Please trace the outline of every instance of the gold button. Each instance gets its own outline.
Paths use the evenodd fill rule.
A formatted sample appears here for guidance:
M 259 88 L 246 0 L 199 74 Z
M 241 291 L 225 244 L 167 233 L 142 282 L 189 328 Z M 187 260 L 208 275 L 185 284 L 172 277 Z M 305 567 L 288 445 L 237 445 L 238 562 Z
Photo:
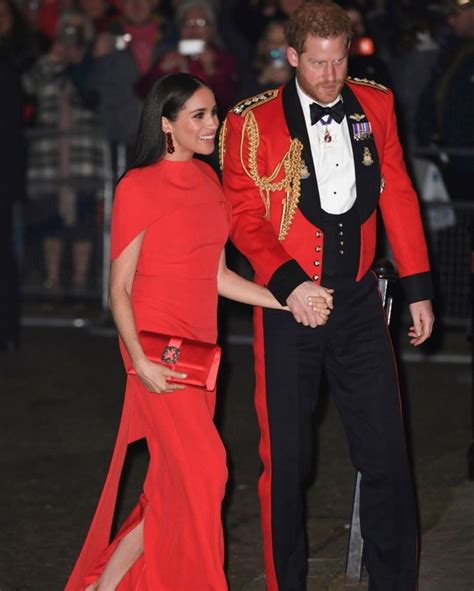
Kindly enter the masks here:
M 319 280 L 319 275 L 313 275 L 313 280 L 315 281 Z
M 316 246 L 315 249 L 315 250 L 318 254 L 321 250 L 321 247 L 320 246 Z
M 317 260 L 315 261 L 314 262 L 314 266 L 319 266 L 320 264 L 321 263 Z
M 315 235 L 318 239 L 321 235 L 321 232 L 319 231 L 318 230 L 315 234 Z

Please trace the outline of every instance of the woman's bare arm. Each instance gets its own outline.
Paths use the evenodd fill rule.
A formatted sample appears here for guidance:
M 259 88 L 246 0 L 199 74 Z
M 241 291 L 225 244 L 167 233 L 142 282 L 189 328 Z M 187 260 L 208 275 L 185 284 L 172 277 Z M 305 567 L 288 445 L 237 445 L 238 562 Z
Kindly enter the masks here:
M 118 258 L 112 261 L 109 288 L 109 303 L 118 332 L 126 348 L 135 371 L 147 389 L 153 392 L 168 392 L 184 388 L 184 386 L 167 382 L 166 377 L 186 377 L 185 375 L 171 370 L 159 364 L 149 361 L 145 355 L 139 341 L 131 301 L 131 295 L 132 287 L 142 243 L 145 232 L 142 232 L 124 249 Z
M 218 291 L 221 296 L 243 303 L 251 305 L 283 310 L 289 310 L 281 305 L 268 289 L 244 278 L 229 269 L 226 264 L 225 253 L 223 250 L 219 263 L 218 274 Z M 313 296 L 312 300 L 307 304 L 312 306 L 319 313 L 326 318 L 329 315 L 332 304 L 332 296 L 330 292 L 321 287 L 321 296 Z

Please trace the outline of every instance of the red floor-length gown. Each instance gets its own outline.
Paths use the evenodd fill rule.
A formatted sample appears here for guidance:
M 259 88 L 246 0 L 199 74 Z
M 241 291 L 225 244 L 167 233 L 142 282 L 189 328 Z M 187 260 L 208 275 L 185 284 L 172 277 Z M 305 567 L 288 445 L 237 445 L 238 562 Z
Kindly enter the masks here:
M 81 591 L 98 577 L 119 541 L 144 518 L 144 553 L 133 565 L 119 585 L 116 591 L 224 591 L 227 587 L 223 567 L 223 540 L 221 520 L 221 506 L 227 476 L 225 450 L 213 422 L 215 394 L 191 388 L 166 394 L 149 393 L 137 376 L 128 376 L 122 418 L 108 475 L 93 521 L 79 558 L 66 586 L 66 591 Z M 215 174 L 209 166 L 197 160 L 175 162 L 163 160 L 154 165 L 130 171 L 118 185 L 112 215 L 112 259 L 117 258 L 126 246 L 141 232 L 145 231 L 132 291 L 132 302 L 137 330 L 144 329 L 211 342 L 216 340 L 218 262 L 228 235 L 230 219 L 230 209 Z M 111 544 L 110 534 L 119 480 L 128 443 L 144 437 L 148 440 L 150 462 L 141 499 Z M 129 363 L 125 349 L 121 346 L 125 364 Z

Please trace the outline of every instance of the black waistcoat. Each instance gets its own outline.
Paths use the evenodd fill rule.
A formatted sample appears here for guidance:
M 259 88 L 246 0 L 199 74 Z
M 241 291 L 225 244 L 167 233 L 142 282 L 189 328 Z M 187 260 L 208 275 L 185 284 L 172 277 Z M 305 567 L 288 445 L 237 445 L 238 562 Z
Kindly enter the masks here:
M 304 217 L 324 232 L 323 275 L 356 277 L 358 271 L 360 252 L 360 226 L 367 220 L 377 207 L 380 192 L 381 176 L 379 158 L 372 134 L 362 140 L 358 138 L 354 126 L 357 121 L 368 122 L 362 106 L 348 85 L 344 86 L 341 92 L 347 120 L 342 123 L 348 125 L 354 158 L 357 199 L 349 211 L 340 215 L 329 214 L 322 209 L 320 199 L 316 173 L 312 159 L 310 144 L 302 109 L 297 93 L 295 79 L 286 84 L 283 90 L 282 100 L 285 117 L 291 137 L 299 139 L 303 145 L 302 156 L 310 175 L 301 179 L 301 194 L 298 208 Z M 364 155 L 368 149 L 370 165 Z
M 324 235 L 324 251 L 323 284 L 325 277 L 346 277 L 355 278 L 357 274 L 359 263 L 360 241 L 360 224 L 355 204 L 350 210 L 342 214 L 330 214 L 324 211 L 321 212 L 324 223 L 325 232 Z

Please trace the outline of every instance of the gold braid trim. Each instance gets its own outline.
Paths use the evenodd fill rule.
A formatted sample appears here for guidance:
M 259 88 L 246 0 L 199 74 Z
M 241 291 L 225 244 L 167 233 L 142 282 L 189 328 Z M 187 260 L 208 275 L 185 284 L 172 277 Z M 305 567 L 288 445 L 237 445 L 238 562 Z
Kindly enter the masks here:
M 369 79 L 363 78 L 363 79 L 355 77 L 350 77 L 351 76 L 347 77 L 348 81 L 359 85 L 371 87 L 380 90 L 384 92 L 388 92 L 388 88 L 387 87 L 372 80 L 367 80 Z
M 224 165 L 224 160 L 226 148 L 225 147 L 225 142 L 227 130 L 227 118 L 225 118 L 219 132 L 219 145 L 218 147 L 219 165 L 222 172 Z
M 240 159 L 244 172 L 253 180 L 258 189 L 265 207 L 264 219 L 269 221 L 270 215 L 271 192 L 284 190 L 286 195 L 282 202 L 283 208 L 278 238 L 281 242 L 286 238 L 292 222 L 299 202 L 300 194 L 301 163 L 302 143 L 297 139 L 292 139 L 288 150 L 273 172 L 268 176 L 260 176 L 257 163 L 257 154 L 260 141 L 258 125 L 252 110 L 246 114 L 241 136 Z M 244 142 L 246 136 L 248 143 L 248 163 L 245 162 L 244 151 Z M 283 168 L 285 175 L 279 182 L 273 182 Z

